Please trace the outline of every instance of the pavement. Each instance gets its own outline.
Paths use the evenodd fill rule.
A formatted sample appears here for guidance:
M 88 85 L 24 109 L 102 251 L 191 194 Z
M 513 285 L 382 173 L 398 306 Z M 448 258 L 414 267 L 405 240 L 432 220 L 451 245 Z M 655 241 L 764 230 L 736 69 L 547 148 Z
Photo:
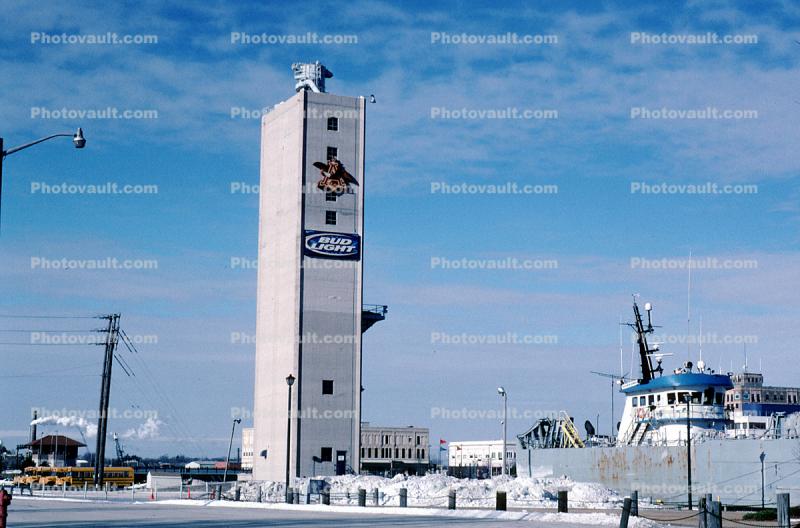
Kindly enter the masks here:
M 523 512 L 470 512 L 466 510 L 434 515 L 427 509 L 409 509 L 400 514 L 385 510 L 381 513 L 373 513 L 363 508 L 336 507 L 335 511 L 320 509 L 325 507 L 281 505 L 258 505 L 218 501 L 211 503 L 200 501 L 169 501 L 128 503 L 45 498 L 15 497 L 9 510 L 8 528 L 34 527 L 38 528 L 73 527 L 89 528 L 158 527 L 181 527 L 204 528 L 216 527 L 249 528 L 278 526 L 283 528 L 336 526 L 365 528 L 373 526 L 388 527 L 410 527 L 445 526 L 449 528 L 537 528 L 553 526 L 560 528 L 584 528 L 588 526 L 614 526 L 613 514 L 569 514 L 565 517 L 554 513 L 519 515 Z M 638 522 L 631 526 L 655 526 L 654 523 Z

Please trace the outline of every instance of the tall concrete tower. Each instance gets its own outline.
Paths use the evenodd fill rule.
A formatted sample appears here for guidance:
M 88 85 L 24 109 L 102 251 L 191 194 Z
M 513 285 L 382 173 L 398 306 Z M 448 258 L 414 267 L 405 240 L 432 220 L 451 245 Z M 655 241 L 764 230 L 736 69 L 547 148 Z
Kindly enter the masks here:
M 361 391 L 362 269 L 361 249 L 363 229 L 365 126 L 365 98 L 333 95 L 325 92 L 325 79 L 333 76 L 325 67 L 318 63 L 293 65 L 296 93 L 262 118 L 257 309 L 254 422 L 254 479 L 284 481 L 288 456 L 290 477 L 332 474 L 359 470 Z M 288 375 L 295 377 L 289 402 Z

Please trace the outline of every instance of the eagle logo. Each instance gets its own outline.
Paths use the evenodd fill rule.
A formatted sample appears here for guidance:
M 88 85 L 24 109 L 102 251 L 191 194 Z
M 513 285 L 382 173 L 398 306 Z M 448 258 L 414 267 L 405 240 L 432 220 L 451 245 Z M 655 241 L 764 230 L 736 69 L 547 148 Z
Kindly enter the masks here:
M 342 163 L 337 158 L 331 158 L 327 163 L 319 162 L 313 163 L 314 167 L 319 169 L 322 176 L 316 186 L 327 193 L 331 193 L 339 196 L 350 190 L 349 184 L 358 185 L 357 181 L 351 174 L 347 172 Z

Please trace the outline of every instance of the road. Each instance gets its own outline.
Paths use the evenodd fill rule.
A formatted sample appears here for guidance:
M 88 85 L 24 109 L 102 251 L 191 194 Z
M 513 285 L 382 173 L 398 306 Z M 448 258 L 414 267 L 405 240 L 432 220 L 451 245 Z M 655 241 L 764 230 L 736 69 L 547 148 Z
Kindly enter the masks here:
M 14 497 L 9 514 L 9 528 L 62 528 L 66 527 L 97 528 L 191 527 L 196 528 L 226 527 L 235 528 L 278 527 L 284 528 L 301 527 L 325 527 L 329 526 L 366 528 L 374 526 L 387 527 L 412 527 L 443 526 L 450 528 L 540 528 L 548 524 L 528 521 L 512 521 L 413 516 L 377 515 L 346 513 L 334 513 L 236 508 L 218 508 L 140 503 L 136 504 L 93 502 L 71 502 L 42 499 L 26 499 Z M 587 524 L 557 523 L 558 528 L 586 528 Z

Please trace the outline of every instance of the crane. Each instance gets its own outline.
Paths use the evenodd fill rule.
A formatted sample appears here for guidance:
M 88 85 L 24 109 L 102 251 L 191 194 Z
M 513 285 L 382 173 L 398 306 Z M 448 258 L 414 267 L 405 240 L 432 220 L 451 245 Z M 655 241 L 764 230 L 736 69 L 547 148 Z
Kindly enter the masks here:
M 119 440 L 119 436 L 117 433 L 113 433 L 113 438 L 115 445 L 116 454 L 117 460 L 117 465 L 123 465 L 125 456 L 124 453 L 123 448 Z
M 615 374 L 599 372 L 595 371 L 591 371 L 593 374 L 611 379 L 611 430 L 609 440 L 613 439 L 614 435 L 614 422 L 615 418 L 614 411 L 614 385 L 620 385 L 627 380 L 627 374 L 621 375 L 615 375 Z

